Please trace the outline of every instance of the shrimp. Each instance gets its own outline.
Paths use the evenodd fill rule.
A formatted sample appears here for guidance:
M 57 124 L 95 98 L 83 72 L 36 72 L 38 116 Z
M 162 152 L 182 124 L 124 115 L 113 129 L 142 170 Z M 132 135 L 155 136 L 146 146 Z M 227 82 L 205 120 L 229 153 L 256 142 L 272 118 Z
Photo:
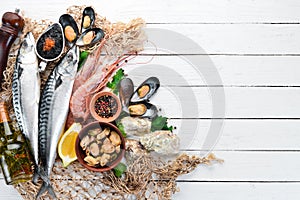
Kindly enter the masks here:
M 113 63 L 104 67 L 98 67 L 95 73 L 83 84 L 76 89 L 71 98 L 70 103 L 70 110 L 72 114 L 75 119 L 83 119 L 84 121 L 88 118 L 90 111 L 89 113 L 89 108 L 90 96 L 95 93 L 98 92 L 104 88 L 113 72 L 115 71 L 126 63 L 128 63 L 126 59 L 130 56 L 122 56 Z M 123 62 L 122 64 L 120 63 Z

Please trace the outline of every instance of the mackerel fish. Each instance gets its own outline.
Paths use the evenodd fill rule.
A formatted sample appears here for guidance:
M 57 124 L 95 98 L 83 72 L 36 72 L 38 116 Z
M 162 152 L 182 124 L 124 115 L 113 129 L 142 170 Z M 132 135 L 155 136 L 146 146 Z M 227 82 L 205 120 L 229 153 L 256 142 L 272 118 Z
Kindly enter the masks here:
M 26 35 L 19 49 L 17 59 L 14 68 L 12 86 L 13 101 L 13 105 L 18 125 L 20 129 L 25 136 L 27 140 L 30 144 L 32 154 L 34 159 L 35 168 L 36 170 L 39 162 L 38 151 L 38 120 L 39 114 L 38 114 L 40 94 L 40 79 L 38 65 L 38 60 L 34 49 L 35 43 L 34 38 L 31 32 L 26 34 Z M 37 175 L 37 171 L 35 171 L 33 182 L 36 182 L 38 177 Z
M 52 169 L 57 153 L 57 145 L 60 137 L 63 131 L 69 108 L 69 103 L 76 74 L 79 60 L 79 48 L 74 45 L 59 62 L 51 73 L 46 83 L 41 96 L 39 108 L 39 149 L 40 167 L 39 171 L 43 181 L 43 183 L 37 195 L 37 198 L 45 192 L 47 191 L 51 196 L 55 198 L 55 194 L 49 180 Z

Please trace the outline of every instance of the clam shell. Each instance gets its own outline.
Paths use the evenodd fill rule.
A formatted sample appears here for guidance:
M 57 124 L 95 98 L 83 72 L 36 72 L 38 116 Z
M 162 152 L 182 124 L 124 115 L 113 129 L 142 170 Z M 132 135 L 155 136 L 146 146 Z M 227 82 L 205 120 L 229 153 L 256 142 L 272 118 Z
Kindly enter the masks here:
M 94 25 L 95 21 L 95 13 L 93 9 L 94 8 L 88 7 L 86 7 L 83 12 L 82 16 L 81 29 L 81 33 L 85 32 L 87 29 L 91 29 Z
M 132 116 L 136 116 L 148 118 L 152 119 L 153 118 L 157 116 L 158 110 L 156 106 L 152 104 L 145 101 L 141 102 L 131 103 L 129 107 L 128 106 L 129 114 Z M 134 108 L 138 108 L 139 109 L 138 107 L 142 108 L 138 111 L 142 110 L 145 112 L 135 112 Z
M 71 15 L 67 14 L 63 14 L 59 19 L 59 22 L 61 25 L 63 29 L 65 38 L 66 40 L 66 44 L 70 47 L 75 43 L 79 35 L 79 30 L 77 25 L 74 19 Z M 74 36 L 72 35 L 70 35 L 70 31 L 67 31 L 68 26 L 72 28 Z
M 138 102 L 148 100 L 154 95 L 160 86 L 160 82 L 158 78 L 154 77 L 150 77 L 141 84 L 135 91 L 132 96 L 130 100 L 132 102 Z
M 38 57 L 43 60 L 47 61 L 53 61 L 60 57 L 63 52 L 63 51 L 65 44 L 63 31 L 62 27 L 59 23 L 55 23 L 50 26 L 41 34 L 37 40 L 36 46 L 35 50 Z M 45 43 L 47 38 L 51 40 L 54 40 L 54 47 L 49 50 L 44 50 Z
M 103 39 L 104 35 L 105 35 L 103 30 L 99 28 L 91 28 L 93 29 L 89 29 L 82 33 L 82 34 L 78 39 L 76 42 L 76 45 L 79 46 L 87 46 L 92 45 L 98 42 L 102 39 Z M 88 39 L 87 37 L 88 35 Z

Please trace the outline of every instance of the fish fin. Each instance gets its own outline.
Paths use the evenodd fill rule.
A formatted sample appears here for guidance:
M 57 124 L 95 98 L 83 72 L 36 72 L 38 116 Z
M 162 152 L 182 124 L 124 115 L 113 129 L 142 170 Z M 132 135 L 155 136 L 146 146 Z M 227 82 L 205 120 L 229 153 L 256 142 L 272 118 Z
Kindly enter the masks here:
M 18 70 L 18 76 L 20 77 L 23 72 L 23 68 L 19 67 Z
M 53 199 L 57 199 L 57 198 L 52 187 L 50 183 L 46 182 L 43 182 L 43 183 L 37 195 L 36 194 L 36 199 L 39 199 L 43 193 L 44 194 L 47 190 L 48 192 L 48 193 Z
M 55 91 L 62 83 L 62 81 L 61 76 L 59 76 L 56 81 L 55 87 Z
M 32 180 L 33 184 L 37 185 L 38 180 L 40 176 L 39 169 L 36 167 L 35 166 L 33 178 Z

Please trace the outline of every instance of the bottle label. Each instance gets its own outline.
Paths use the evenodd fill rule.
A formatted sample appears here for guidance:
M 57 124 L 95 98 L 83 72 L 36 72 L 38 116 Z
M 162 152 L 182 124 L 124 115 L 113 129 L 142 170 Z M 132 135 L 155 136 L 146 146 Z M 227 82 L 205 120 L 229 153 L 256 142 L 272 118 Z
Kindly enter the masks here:
M 10 119 L 7 109 L 6 104 L 4 102 L 0 102 L 0 123 L 7 122 L 11 121 L 10 120 Z

